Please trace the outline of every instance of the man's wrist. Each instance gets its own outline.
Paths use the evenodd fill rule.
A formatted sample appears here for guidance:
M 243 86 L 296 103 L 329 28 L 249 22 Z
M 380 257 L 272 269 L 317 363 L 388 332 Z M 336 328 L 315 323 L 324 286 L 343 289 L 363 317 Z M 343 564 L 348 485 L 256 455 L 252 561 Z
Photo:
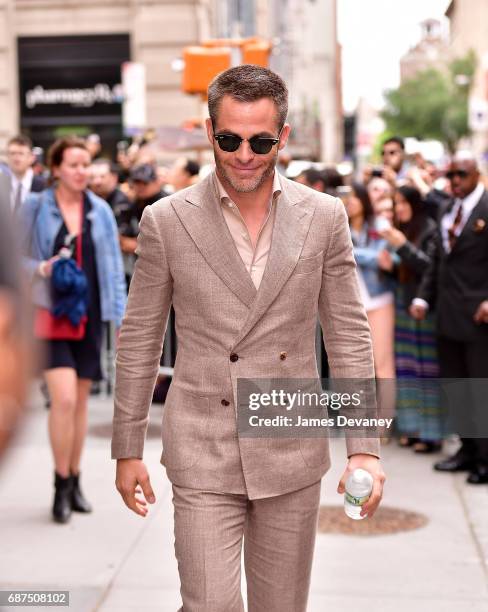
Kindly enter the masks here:
M 353 453 L 348 456 L 348 459 L 351 459 L 353 457 L 360 456 L 364 456 L 373 457 L 379 460 L 381 459 L 380 456 L 374 453 L 370 452 L 356 452 L 358 453 Z

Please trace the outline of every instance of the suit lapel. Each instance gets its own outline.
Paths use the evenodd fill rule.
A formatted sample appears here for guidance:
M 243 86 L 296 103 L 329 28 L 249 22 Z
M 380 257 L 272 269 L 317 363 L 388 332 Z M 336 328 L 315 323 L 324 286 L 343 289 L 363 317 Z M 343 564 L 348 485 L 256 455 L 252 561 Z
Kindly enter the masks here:
M 222 213 L 212 174 L 202 182 L 172 200 L 172 205 L 180 220 L 208 264 L 234 294 L 250 309 L 246 320 L 238 333 L 234 344 L 240 342 L 261 318 L 276 297 L 296 265 L 309 229 L 315 207 L 313 194 L 307 199 L 295 188 L 292 182 L 282 178 L 282 193 L 278 199 L 270 252 L 258 292 L 237 250 Z
M 487 193 L 488 192 L 484 191 L 479 201 L 472 210 L 470 215 L 467 220 L 461 232 L 457 238 L 455 242 L 453 247 L 449 253 L 449 255 L 457 250 L 459 247 L 460 240 L 463 243 L 473 232 L 473 227 L 475 219 L 481 217 L 487 217 L 487 208 L 488 198 Z
M 475 219 L 479 217 L 486 216 L 487 202 L 488 199 L 486 191 L 484 191 L 479 201 L 473 209 L 464 226 L 454 245 L 453 250 L 455 249 L 459 241 L 469 236 L 472 232 Z
M 237 250 L 222 213 L 218 196 L 211 174 L 200 183 L 172 201 L 172 205 L 180 220 L 208 264 L 226 285 L 246 306 L 250 307 L 256 296 L 256 289 Z
M 249 312 L 248 317 L 234 341 L 234 346 L 238 344 L 249 332 L 264 314 L 278 294 L 295 267 L 299 257 L 312 220 L 315 205 L 313 197 L 300 201 L 303 196 L 296 189 L 291 182 L 281 178 L 282 192 L 276 203 L 277 207 L 270 252 L 259 290 Z M 300 206 L 295 205 L 300 202 Z

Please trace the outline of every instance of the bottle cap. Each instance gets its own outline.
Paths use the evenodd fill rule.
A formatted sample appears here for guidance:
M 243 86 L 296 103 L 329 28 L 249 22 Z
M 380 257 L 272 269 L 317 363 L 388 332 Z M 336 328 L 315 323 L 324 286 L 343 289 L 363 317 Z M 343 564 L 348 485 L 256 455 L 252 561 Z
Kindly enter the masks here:
M 368 471 L 358 468 L 354 470 L 352 475 L 352 479 L 355 484 L 362 485 L 368 485 L 373 481 L 371 476 Z

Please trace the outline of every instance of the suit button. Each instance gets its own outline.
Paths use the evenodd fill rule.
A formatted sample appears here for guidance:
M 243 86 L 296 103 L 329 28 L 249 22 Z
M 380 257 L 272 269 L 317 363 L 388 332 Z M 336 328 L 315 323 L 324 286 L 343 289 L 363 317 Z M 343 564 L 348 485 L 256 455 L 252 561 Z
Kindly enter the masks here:
M 239 358 L 237 354 L 233 353 L 230 356 L 230 361 L 232 362 L 236 362 L 238 359 Z
M 221 402 L 222 405 L 225 406 L 229 406 L 230 404 L 230 402 L 228 400 L 224 399 L 222 399 Z
M 280 353 L 280 360 L 285 360 L 287 357 L 287 352 L 284 351 Z

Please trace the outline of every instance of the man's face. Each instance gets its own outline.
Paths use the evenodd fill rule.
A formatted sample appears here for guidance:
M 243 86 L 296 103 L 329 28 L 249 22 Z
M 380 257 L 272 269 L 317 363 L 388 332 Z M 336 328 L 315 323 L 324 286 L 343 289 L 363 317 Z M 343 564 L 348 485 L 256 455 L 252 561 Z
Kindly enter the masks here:
M 90 177 L 89 186 L 92 191 L 101 197 L 104 198 L 110 195 L 117 185 L 117 176 L 110 172 L 110 168 L 108 164 L 93 164 L 90 168 Z
M 230 187 L 237 192 L 246 193 L 256 191 L 273 173 L 277 161 L 278 153 L 286 144 L 290 129 L 288 125 L 283 126 L 279 142 L 271 148 L 270 152 L 266 154 L 258 154 L 252 151 L 249 140 L 242 141 L 237 151 L 227 152 L 220 149 L 219 145 L 213 136 L 220 134 L 231 134 L 247 139 L 257 136 L 272 138 L 278 138 L 279 129 L 277 121 L 277 110 L 273 100 L 265 98 L 252 102 L 238 102 L 230 96 L 224 96 L 220 103 L 218 115 L 213 131 L 211 120 L 207 119 L 206 123 L 208 138 L 213 147 L 217 171 L 219 177 L 226 187 Z
M 154 181 L 147 183 L 140 181 L 136 180 L 131 182 L 131 184 L 136 200 L 145 200 L 150 198 L 157 194 L 160 190 L 160 186 L 158 181 Z
M 29 168 L 30 168 L 34 161 L 34 157 L 31 150 L 28 146 L 12 143 L 7 147 L 7 160 L 10 170 L 17 176 L 22 177 Z
M 191 183 L 191 177 L 185 169 L 186 161 L 185 159 L 177 159 L 174 163 L 168 173 L 167 181 L 174 187 L 175 191 L 188 187 Z
M 405 156 L 404 151 L 398 143 L 394 142 L 389 142 L 384 144 L 382 152 L 383 164 L 390 167 L 397 172 L 401 169 Z
M 479 181 L 480 174 L 474 161 L 470 160 L 466 160 L 462 161 L 455 161 L 451 163 L 446 174 L 450 181 L 453 196 L 457 198 L 464 198 L 472 192 L 476 187 Z

